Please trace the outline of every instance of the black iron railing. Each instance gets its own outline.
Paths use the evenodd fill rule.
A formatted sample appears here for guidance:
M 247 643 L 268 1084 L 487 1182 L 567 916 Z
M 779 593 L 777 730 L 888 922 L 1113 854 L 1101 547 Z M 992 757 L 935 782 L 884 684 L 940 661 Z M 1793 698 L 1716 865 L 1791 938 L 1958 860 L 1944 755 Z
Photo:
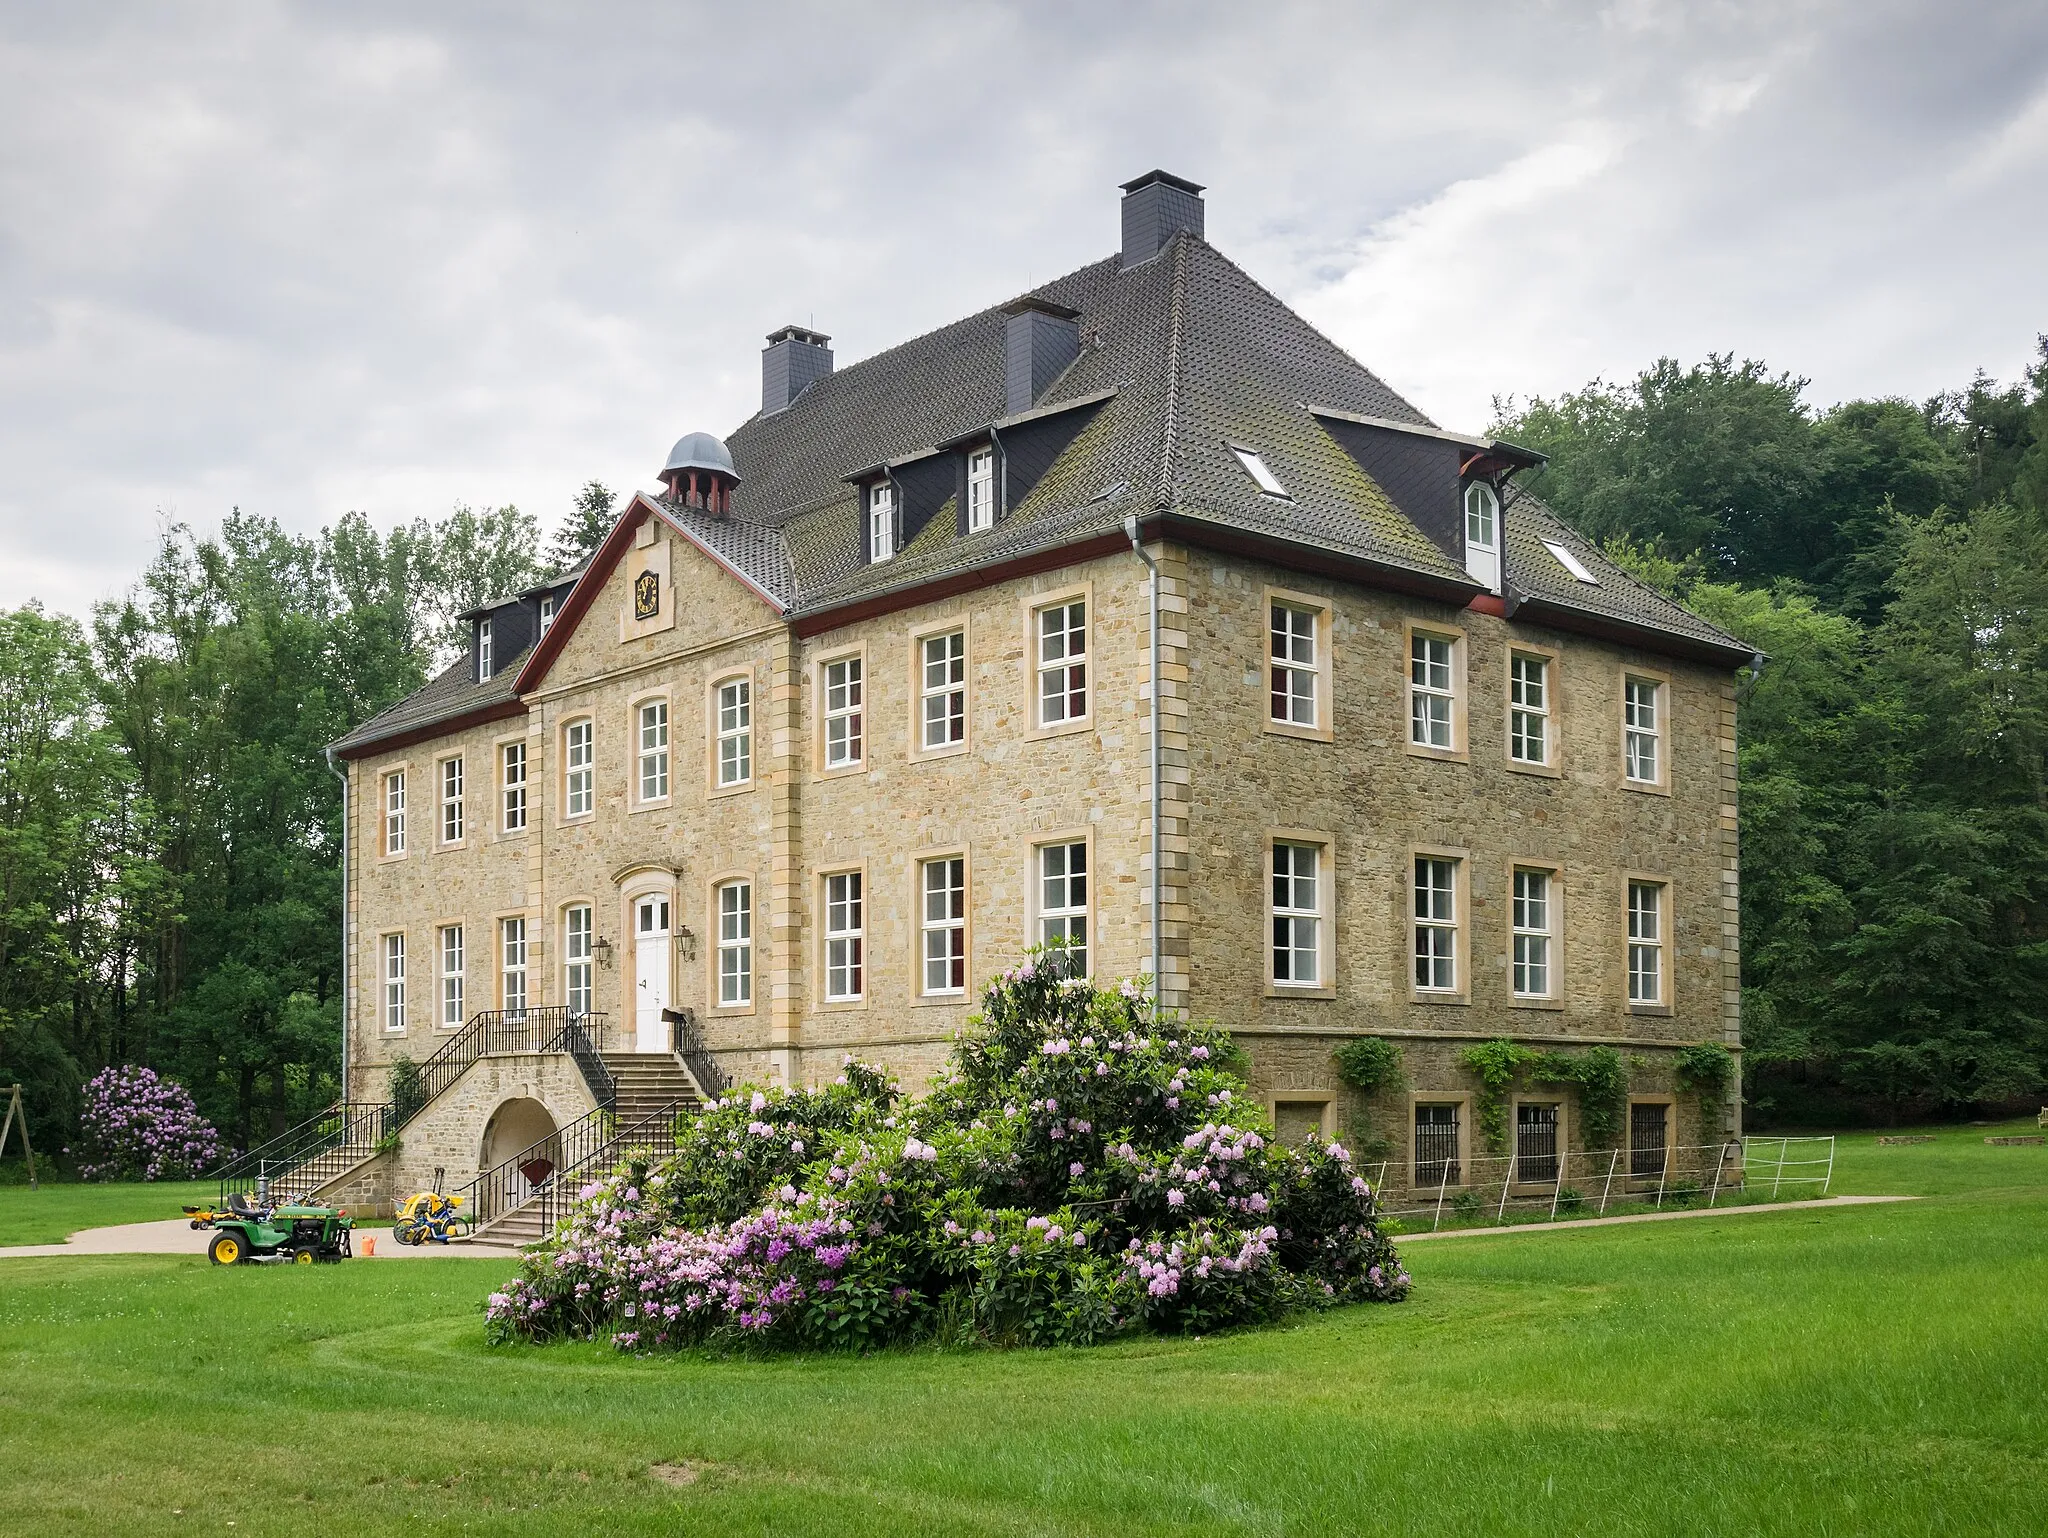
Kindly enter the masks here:
M 223 1202 L 230 1194 L 250 1192 L 271 1185 L 288 1183 L 291 1176 L 326 1153 L 369 1155 L 394 1128 L 393 1107 L 387 1102 L 340 1102 L 284 1133 L 227 1161 L 214 1172 Z
M 602 1045 L 605 1035 L 605 1020 L 603 1016 L 585 1015 L 565 1017 L 556 1033 L 538 1050 L 546 1052 L 566 1052 L 576 1064 L 592 1097 L 600 1108 L 610 1108 L 616 1103 L 616 1082 L 602 1058 Z
M 416 1091 L 404 1108 L 389 1102 L 340 1102 L 268 1142 L 233 1158 L 215 1170 L 223 1200 L 232 1192 L 254 1190 L 260 1182 L 281 1183 L 322 1154 L 348 1152 L 363 1158 L 427 1107 L 481 1056 L 498 1053 L 565 1053 L 573 1059 L 598 1105 L 610 1106 L 616 1098 L 616 1086 L 601 1057 L 608 1031 L 607 1016 L 552 1006 L 516 1011 L 485 1011 L 476 1015 L 419 1068 Z
M 706 1046 L 700 1023 L 694 1010 L 686 1009 L 664 1011 L 673 1026 L 673 1052 L 689 1068 L 703 1094 L 709 1097 L 722 1096 L 732 1083 Z
M 658 1157 L 676 1151 L 676 1122 L 690 1103 L 678 1098 L 622 1128 L 610 1108 L 596 1109 L 498 1164 L 462 1189 L 463 1207 L 479 1228 L 523 1207 L 539 1217 L 543 1234 L 549 1233 L 570 1205 L 584 1180 L 636 1152 Z

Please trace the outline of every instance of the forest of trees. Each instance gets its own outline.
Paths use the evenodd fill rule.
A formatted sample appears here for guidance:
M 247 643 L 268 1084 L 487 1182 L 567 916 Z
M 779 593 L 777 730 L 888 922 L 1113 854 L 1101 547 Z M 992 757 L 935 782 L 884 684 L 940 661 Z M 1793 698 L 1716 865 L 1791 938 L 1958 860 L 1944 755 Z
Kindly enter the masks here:
M 340 786 L 324 759 L 323 745 L 414 689 L 455 654 L 463 628 L 454 616 L 581 559 L 609 526 L 612 494 L 590 482 L 544 556 L 534 520 L 513 506 L 416 521 L 382 536 L 358 513 L 308 538 L 238 511 L 211 537 L 172 525 L 133 592 L 81 622 L 31 604 L 0 612 L 0 1084 L 23 1082 L 37 1147 L 54 1154 L 71 1132 L 79 1084 L 106 1064 L 144 1063 L 181 1080 L 232 1143 L 243 1147 L 319 1110 L 336 1096 L 339 1064 Z
M 1525 484 L 1640 575 L 1770 656 L 1761 677 L 1742 686 L 1746 1093 L 1752 1125 L 1892 1119 L 2029 1103 L 2048 1083 L 2048 347 L 2023 382 L 1984 380 L 1929 401 L 1865 400 L 1815 410 L 1800 379 L 1720 356 L 1689 368 L 1664 359 L 1624 385 L 1599 381 L 1558 399 L 1500 402 L 1494 431 L 1551 457 Z M 180 1079 L 238 1145 L 310 1114 L 334 1097 L 338 1067 L 339 791 L 322 746 L 421 683 L 453 654 L 461 610 L 581 559 L 607 529 L 613 497 L 590 483 L 543 554 L 534 520 L 511 507 L 419 521 L 382 536 L 356 513 L 310 538 L 237 512 L 211 537 L 172 526 L 134 592 L 81 621 L 30 605 L 0 613 L 0 1084 L 23 1081 L 40 1146 L 62 1147 L 83 1080 L 108 1063 L 145 1063 Z
M 1927 402 L 1855 401 L 1816 413 L 1804 401 L 1804 381 L 1718 356 L 1690 369 L 1664 359 L 1625 385 L 1598 382 L 1559 399 L 1498 403 L 1496 432 L 1552 457 L 1526 485 L 1642 577 L 1769 655 L 1769 664 L 1743 695 L 1741 723 L 1745 1088 L 1751 1124 L 1831 1124 L 2033 1104 L 2048 1080 L 2048 339 L 2026 381 L 2002 388 L 1985 379 Z

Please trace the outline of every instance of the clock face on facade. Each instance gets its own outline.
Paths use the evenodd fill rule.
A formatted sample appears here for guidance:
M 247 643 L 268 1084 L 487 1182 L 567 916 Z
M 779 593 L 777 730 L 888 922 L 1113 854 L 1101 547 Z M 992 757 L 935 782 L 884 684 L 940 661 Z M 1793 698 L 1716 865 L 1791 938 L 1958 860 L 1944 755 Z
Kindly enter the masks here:
M 636 620 L 643 620 L 656 617 L 659 612 L 660 586 L 658 574 L 651 569 L 642 571 L 634 581 L 634 611 Z

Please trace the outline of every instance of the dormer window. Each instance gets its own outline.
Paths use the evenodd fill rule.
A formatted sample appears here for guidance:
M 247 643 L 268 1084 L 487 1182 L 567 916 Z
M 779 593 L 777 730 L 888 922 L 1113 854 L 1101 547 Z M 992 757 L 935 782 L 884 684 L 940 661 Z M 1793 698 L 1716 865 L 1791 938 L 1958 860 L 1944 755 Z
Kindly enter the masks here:
M 1473 481 L 1467 486 L 1464 497 L 1465 517 L 1465 561 L 1469 574 L 1495 592 L 1499 592 L 1501 566 L 1500 553 L 1499 500 L 1493 486 L 1484 481 Z
M 967 523 L 970 533 L 992 528 L 995 520 L 993 451 L 990 447 L 970 451 L 967 458 Z
M 554 595 L 548 594 L 541 597 L 539 604 L 539 625 L 541 634 L 545 635 L 554 621 L 556 609 L 556 601 Z
M 1248 448 L 1232 445 L 1232 450 L 1247 472 L 1265 495 L 1281 498 L 1288 498 L 1289 494 L 1258 453 Z
M 477 660 L 479 681 L 488 681 L 494 674 L 493 622 L 489 617 L 479 621 L 477 629 Z
M 871 487 L 868 494 L 868 512 L 871 561 L 878 562 L 888 560 L 895 554 L 896 542 L 895 497 L 893 484 L 885 482 Z

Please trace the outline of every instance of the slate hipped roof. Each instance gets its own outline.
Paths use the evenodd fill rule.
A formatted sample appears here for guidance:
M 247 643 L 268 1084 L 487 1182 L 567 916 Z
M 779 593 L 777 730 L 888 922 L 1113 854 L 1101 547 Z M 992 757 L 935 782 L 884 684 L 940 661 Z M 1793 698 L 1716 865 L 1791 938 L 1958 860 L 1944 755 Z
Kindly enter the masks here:
M 995 580 L 1010 563 L 1119 537 L 1127 515 L 1155 535 L 1250 552 L 1458 604 L 1487 592 L 1347 448 L 1331 418 L 1376 421 L 1379 430 L 1444 440 L 1424 415 L 1195 233 L 1182 230 L 1152 259 L 1130 267 L 1113 255 L 1021 295 L 1078 312 L 1081 351 L 1026 413 L 1006 414 L 1005 305 L 997 305 L 813 381 L 785 410 L 752 416 L 725 440 L 739 478 L 726 517 L 671 501 L 644 499 L 802 629 L 829 628 L 836 611 L 867 611 L 934 584 Z M 1509 614 L 1734 667 L 1750 649 L 1619 570 L 1538 501 L 1510 484 L 1503 500 L 1503 597 Z M 935 454 L 1063 412 L 1072 434 L 990 530 L 968 533 L 950 500 L 884 562 L 863 561 L 859 475 L 893 465 L 906 474 Z M 461 664 L 342 741 L 350 747 L 489 705 L 517 666 L 465 691 Z M 1288 491 L 1284 499 L 1262 493 L 1232 449 L 1254 449 Z M 1545 546 L 1546 539 L 1573 551 L 1598 581 L 1579 582 Z

